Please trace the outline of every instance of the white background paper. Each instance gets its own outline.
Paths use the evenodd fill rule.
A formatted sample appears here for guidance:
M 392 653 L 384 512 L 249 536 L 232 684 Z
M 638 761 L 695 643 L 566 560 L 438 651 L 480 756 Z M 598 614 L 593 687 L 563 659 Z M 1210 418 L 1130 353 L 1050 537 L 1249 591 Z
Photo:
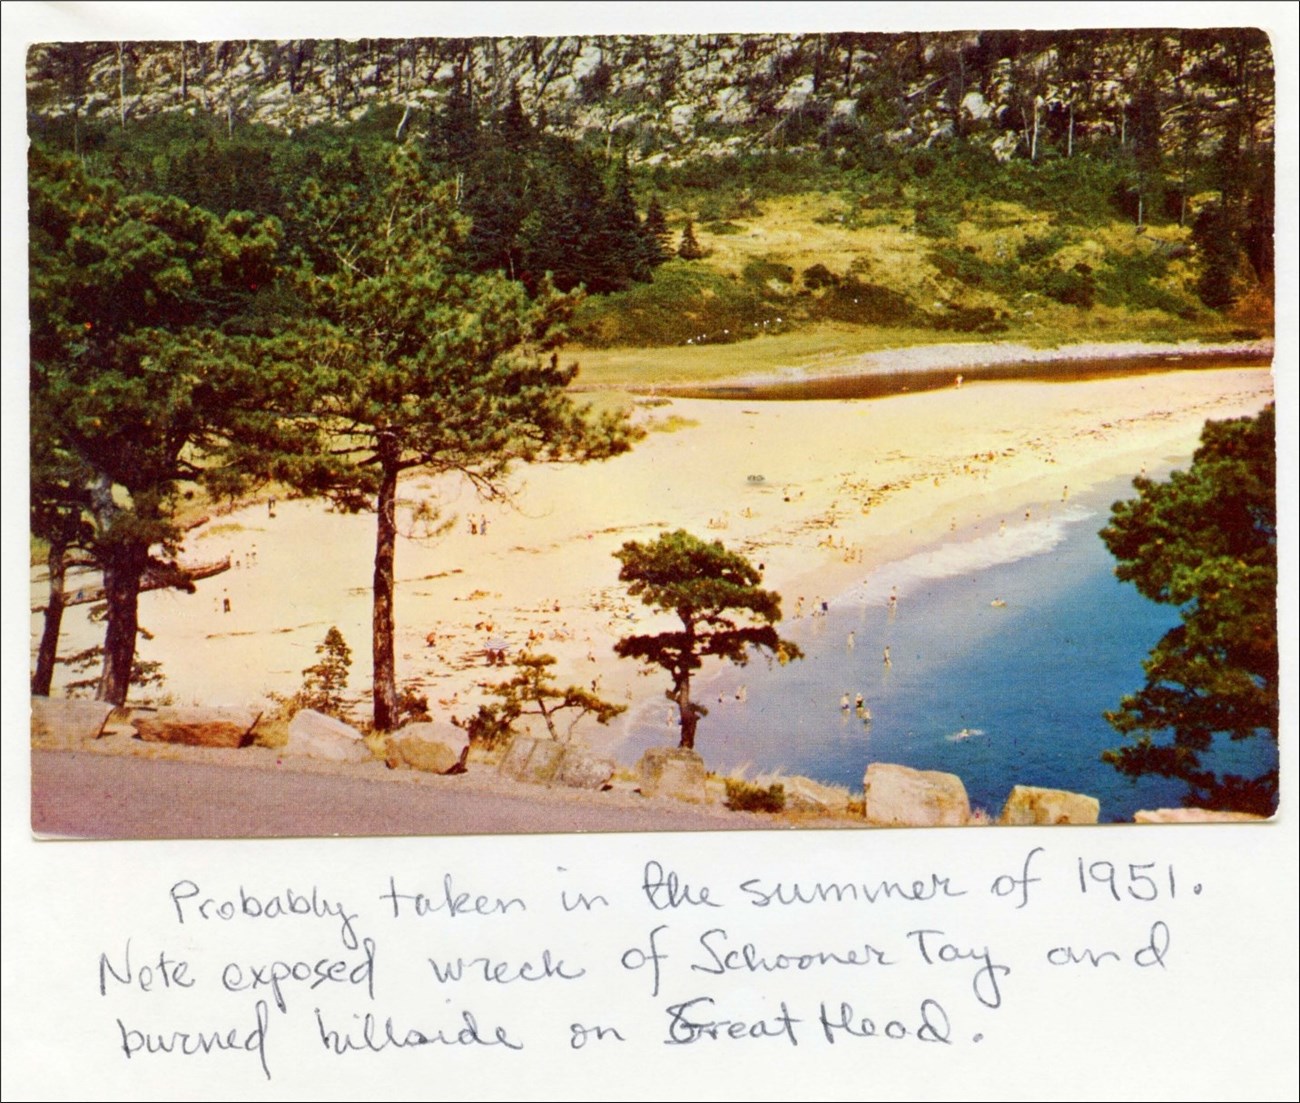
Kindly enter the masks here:
M 1218 25 L 1227 18 L 1269 28 L 1278 69 L 1278 384 L 1283 643 L 1288 673 L 1283 701 L 1283 810 L 1266 827 L 961 831 L 185 843 L 34 843 L 29 835 L 26 695 L 28 641 L 25 489 L 23 51 L 29 41 L 75 38 L 190 38 L 633 31 L 901 29 L 898 6 L 632 5 L 253 5 L 7 4 L 4 9 L 4 973 L 4 1098 L 23 1099 L 468 1097 L 481 1098 L 1008 1098 L 1294 1098 L 1296 1093 L 1297 893 L 1295 632 L 1296 492 L 1296 34 L 1294 5 L 1077 6 L 1011 5 L 909 6 L 912 26 L 1132 25 L 1142 19 Z M 98 955 L 163 949 L 208 965 L 318 947 L 326 928 L 178 923 L 167 890 L 187 878 L 215 894 L 310 887 L 360 904 L 379 940 L 386 1010 L 431 1022 L 446 1011 L 446 993 L 420 981 L 428 954 L 538 955 L 543 945 L 591 967 L 583 981 L 517 985 L 463 1001 L 517 1024 L 528 1045 L 522 1053 L 438 1051 L 328 1058 L 308 1028 L 311 1007 L 332 1008 L 329 995 L 289 994 L 292 1015 L 271 1022 L 272 1082 L 248 1056 L 126 1061 L 115 1022 L 163 1015 L 243 1025 L 229 996 L 157 993 L 100 997 Z M 810 1032 L 797 1048 L 769 1039 L 664 1047 L 664 1000 L 650 997 L 648 973 L 623 969 L 618 958 L 662 922 L 673 939 L 725 924 L 735 940 L 831 949 L 874 940 L 907 946 L 906 930 L 932 926 L 994 948 L 1015 964 L 998 1011 L 980 1007 L 954 978 L 865 972 L 852 984 L 802 977 L 694 986 L 738 1007 L 766 1008 L 787 995 L 794 1014 L 847 990 L 864 1013 L 908 1015 L 926 993 L 941 993 L 961 1036 L 951 1047 L 878 1039 L 827 1046 Z M 943 871 L 973 890 L 957 904 L 929 910 L 835 906 L 762 910 L 737 906 L 739 881 L 905 879 Z M 389 875 L 428 893 L 449 873 L 469 891 L 525 897 L 528 916 L 432 918 L 420 926 L 383 921 L 380 900 Z M 1181 894 L 1151 910 L 1078 895 L 1070 876 L 1076 856 L 1176 866 Z M 1159 917 L 1173 934 L 1166 968 L 1062 971 L 1045 965 L 1044 951 L 1059 944 L 1127 947 Z M 721 917 L 654 913 L 638 888 L 645 862 L 656 860 L 732 904 Z M 1025 910 L 987 891 L 996 875 L 1019 871 L 1029 850 L 1042 846 L 1035 870 L 1046 878 Z M 615 1024 L 630 1040 L 569 1049 L 569 1021 Z M 605 894 L 611 909 L 567 916 L 553 903 L 561 887 Z M 674 982 L 676 997 L 695 993 L 691 976 Z M 393 977 L 397 960 L 410 961 L 410 977 Z

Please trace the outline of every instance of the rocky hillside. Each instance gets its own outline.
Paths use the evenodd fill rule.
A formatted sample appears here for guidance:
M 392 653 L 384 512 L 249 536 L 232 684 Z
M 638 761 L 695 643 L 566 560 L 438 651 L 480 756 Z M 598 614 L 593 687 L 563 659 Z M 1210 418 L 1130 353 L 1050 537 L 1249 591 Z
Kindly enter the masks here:
M 124 127 L 148 115 L 179 110 L 210 113 L 231 125 L 255 121 L 290 129 L 321 122 L 354 120 L 375 106 L 399 105 L 402 126 L 421 125 L 454 93 L 467 95 L 488 115 L 517 93 L 527 114 L 568 137 L 603 137 L 650 161 L 729 149 L 780 148 L 862 137 L 917 146 L 959 136 L 987 145 L 1001 158 L 1069 155 L 1078 144 L 1101 136 L 1172 154 L 1230 141 L 1253 146 L 1273 139 L 1272 55 L 1262 31 L 1236 30 L 668 36 L 81 43 L 37 45 L 29 52 L 29 112 L 34 122 L 62 119 L 108 121 Z

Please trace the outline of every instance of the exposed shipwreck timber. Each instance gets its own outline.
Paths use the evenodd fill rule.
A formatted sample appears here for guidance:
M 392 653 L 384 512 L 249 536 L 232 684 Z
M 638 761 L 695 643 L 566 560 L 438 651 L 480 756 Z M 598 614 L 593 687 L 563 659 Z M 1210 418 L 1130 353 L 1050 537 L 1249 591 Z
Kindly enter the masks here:
M 221 559 L 192 565 L 174 564 L 159 562 L 149 568 L 141 579 L 140 592 L 172 588 L 189 589 L 193 582 L 220 574 L 230 569 L 232 560 L 229 555 Z M 72 587 L 65 591 L 63 606 L 98 603 L 106 599 L 102 585 Z M 45 612 L 45 605 L 36 605 L 31 608 L 33 613 Z

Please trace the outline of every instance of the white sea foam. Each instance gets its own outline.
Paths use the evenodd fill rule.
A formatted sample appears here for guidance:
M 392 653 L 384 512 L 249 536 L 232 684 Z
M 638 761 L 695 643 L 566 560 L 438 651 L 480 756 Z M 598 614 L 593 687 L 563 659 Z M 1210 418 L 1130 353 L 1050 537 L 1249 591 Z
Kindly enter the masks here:
M 832 604 L 839 606 L 886 605 L 892 592 L 901 601 L 924 584 L 943 579 L 968 575 L 1051 552 L 1065 541 L 1067 527 L 1098 516 L 1096 512 L 1081 506 L 1070 506 L 1058 510 L 1050 517 L 1015 523 L 1004 530 L 964 540 L 955 540 L 932 547 L 895 562 L 887 563 L 872 571 L 865 582 L 838 596 Z

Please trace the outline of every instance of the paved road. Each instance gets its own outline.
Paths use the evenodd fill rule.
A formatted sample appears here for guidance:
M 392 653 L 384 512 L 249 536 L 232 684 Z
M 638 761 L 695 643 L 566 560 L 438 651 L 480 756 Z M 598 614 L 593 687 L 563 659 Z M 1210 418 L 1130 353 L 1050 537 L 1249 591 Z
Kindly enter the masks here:
M 685 831 L 740 830 L 781 826 L 766 817 L 706 810 L 619 794 L 591 794 L 580 799 L 571 794 L 544 790 L 517 794 L 467 788 L 459 778 L 427 778 L 418 785 L 389 780 L 155 760 L 79 752 L 32 751 L 32 827 L 38 834 L 124 839 L 251 837 L 456 835 L 522 833 Z

